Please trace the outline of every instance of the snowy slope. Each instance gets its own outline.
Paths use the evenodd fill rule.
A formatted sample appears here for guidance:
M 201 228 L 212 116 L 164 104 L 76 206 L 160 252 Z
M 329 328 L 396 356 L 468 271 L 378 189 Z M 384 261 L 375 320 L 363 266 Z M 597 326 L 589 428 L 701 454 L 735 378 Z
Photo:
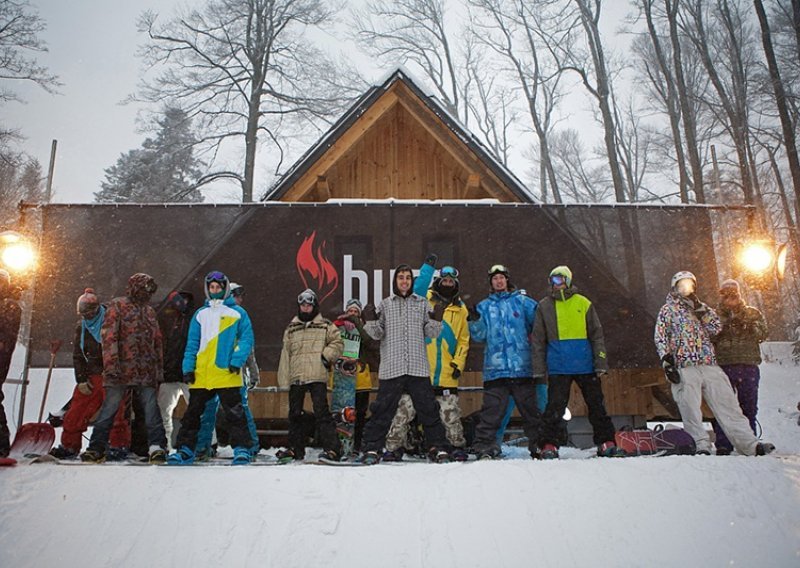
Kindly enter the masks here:
M 604 460 L 587 458 L 591 453 L 573 450 L 558 462 L 534 462 L 510 448 L 515 460 L 439 465 L 419 464 L 383 465 L 367 468 L 338 468 L 303 465 L 251 468 L 187 468 L 112 466 L 23 466 L 0 470 L 0 567 L 203 566 L 431 566 L 584 566 L 704 566 L 800 566 L 800 435 L 796 405 L 800 398 L 800 369 L 783 358 L 763 365 L 760 418 L 765 438 L 778 445 L 778 457 L 674 457 Z M 54 407 L 65 397 L 58 395 L 49 406 Z

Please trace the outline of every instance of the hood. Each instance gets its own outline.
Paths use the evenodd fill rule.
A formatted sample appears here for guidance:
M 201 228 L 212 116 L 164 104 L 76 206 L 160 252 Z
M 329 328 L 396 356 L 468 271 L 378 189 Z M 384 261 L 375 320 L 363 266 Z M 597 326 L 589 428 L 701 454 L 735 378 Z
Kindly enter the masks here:
M 412 277 L 411 287 L 409 291 L 408 296 L 413 295 L 414 275 L 413 270 L 410 265 L 406 264 L 400 264 L 395 268 L 394 275 L 392 283 L 392 290 L 395 295 L 402 297 L 397 287 L 397 276 L 399 272 L 403 271 L 407 271 L 411 273 Z
M 158 287 L 156 282 L 152 276 L 144 273 L 136 273 L 129 278 L 128 284 L 126 290 L 126 295 L 136 303 L 145 304 L 149 302 Z

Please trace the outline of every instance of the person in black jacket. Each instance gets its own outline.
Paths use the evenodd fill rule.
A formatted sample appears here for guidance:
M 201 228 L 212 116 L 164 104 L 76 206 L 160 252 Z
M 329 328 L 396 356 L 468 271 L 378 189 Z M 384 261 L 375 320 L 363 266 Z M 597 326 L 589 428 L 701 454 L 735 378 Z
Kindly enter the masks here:
M 175 290 L 168 295 L 166 304 L 158 314 L 158 323 L 164 340 L 164 382 L 159 385 L 157 399 L 158 404 L 164 425 L 169 451 L 172 451 L 173 426 L 172 415 L 182 395 L 188 404 L 189 398 L 189 385 L 183 381 L 182 363 L 187 342 L 189 326 L 194 310 L 194 296 L 189 292 Z
M 5 411 L 2 404 L 4 399 L 2 388 L 7 377 L 19 330 L 21 315 L 21 310 L 15 298 L 11 285 L 11 278 L 7 271 L 0 269 L 0 457 L 6 457 L 10 449 L 10 436 Z
M 76 384 L 69 407 L 64 416 L 61 445 L 52 449 L 50 454 L 60 459 L 77 458 L 82 446 L 82 437 L 92 418 L 96 414 L 103 402 L 105 395 L 102 376 L 103 368 L 102 348 L 100 338 L 100 332 L 105 316 L 105 306 L 101 305 L 92 288 L 86 288 L 84 294 L 78 298 L 77 309 L 80 319 L 77 323 L 73 345 L 73 362 Z M 127 454 L 131 439 L 130 424 L 126 414 L 126 404 L 122 404 L 117 412 L 110 435 L 110 447 L 107 459 L 123 459 Z

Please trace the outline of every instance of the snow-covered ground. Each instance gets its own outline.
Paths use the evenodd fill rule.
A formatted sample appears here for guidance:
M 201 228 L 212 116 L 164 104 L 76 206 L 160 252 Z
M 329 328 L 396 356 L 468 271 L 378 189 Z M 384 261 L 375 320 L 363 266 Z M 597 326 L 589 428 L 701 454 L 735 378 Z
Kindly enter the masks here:
M 778 445 L 777 453 L 769 457 L 714 456 L 607 459 L 587 459 L 591 452 L 572 450 L 561 461 L 533 462 L 516 448 L 508 448 L 512 460 L 441 465 L 409 464 L 354 468 L 340 468 L 297 465 L 279 467 L 197 468 L 32 465 L 0 469 L 0 567 L 236 566 L 461 567 L 540 566 L 744 567 L 800 566 L 800 429 L 796 405 L 800 399 L 800 369 L 790 362 L 786 345 L 773 345 L 771 362 L 763 364 L 759 420 L 766 439 Z M 47 408 L 54 409 L 65 401 L 73 384 L 70 371 L 56 371 Z M 38 370 L 33 376 L 26 421 L 36 420 L 44 373 Z M 7 387 L 6 407 L 12 419 L 16 388 Z

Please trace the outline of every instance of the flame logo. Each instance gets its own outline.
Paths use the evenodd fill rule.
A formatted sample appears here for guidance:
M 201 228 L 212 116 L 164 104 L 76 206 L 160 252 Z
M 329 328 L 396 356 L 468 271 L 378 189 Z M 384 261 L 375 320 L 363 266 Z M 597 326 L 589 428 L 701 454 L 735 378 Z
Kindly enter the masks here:
M 321 303 L 337 289 L 339 278 L 338 273 L 325 255 L 326 241 L 322 241 L 321 245 L 315 246 L 316 230 L 310 236 L 304 239 L 297 252 L 296 259 L 297 270 L 305 287 L 313 289 L 317 292 Z

